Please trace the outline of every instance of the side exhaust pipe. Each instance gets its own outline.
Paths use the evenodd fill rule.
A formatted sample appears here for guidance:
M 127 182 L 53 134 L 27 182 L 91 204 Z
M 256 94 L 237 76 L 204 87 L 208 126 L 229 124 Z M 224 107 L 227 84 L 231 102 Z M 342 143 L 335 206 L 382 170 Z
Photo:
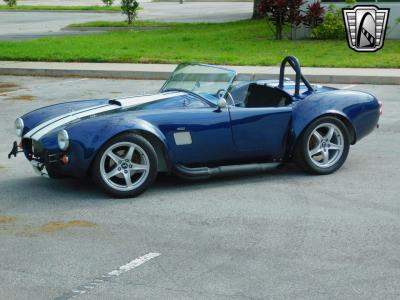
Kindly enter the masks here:
M 253 173 L 262 172 L 274 169 L 281 164 L 279 163 L 252 163 L 254 164 L 232 165 L 222 166 L 210 168 L 208 167 L 200 167 L 192 168 L 179 164 L 175 167 L 177 175 L 182 178 L 187 180 L 206 179 L 213 177 L 222 176 L 230 176 L 240 174 L 249 173 Z

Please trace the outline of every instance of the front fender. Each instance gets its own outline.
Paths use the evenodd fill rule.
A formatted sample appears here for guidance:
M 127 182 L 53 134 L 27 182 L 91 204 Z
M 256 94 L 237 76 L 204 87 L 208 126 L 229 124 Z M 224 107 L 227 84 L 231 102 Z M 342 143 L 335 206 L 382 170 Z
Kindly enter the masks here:
M 119 134 L 130 131 L 138 131 L 149 134 L 158 139 L 158 142 L 162 145 L 164 153 L 168 153 L 169 149 L 166 138 L 158 128 L 145 120 L 127 115 L 119 115 L 114 117 L 106 116 L 83 120 L 74 124 L 67 126 L 66 129 L 70 137 L 70 141 L 71 145 L 70 150 L 70 167 L 76 170 L 83 175 L 87 173 L 96 155 L 103 145 L 112 138 Z

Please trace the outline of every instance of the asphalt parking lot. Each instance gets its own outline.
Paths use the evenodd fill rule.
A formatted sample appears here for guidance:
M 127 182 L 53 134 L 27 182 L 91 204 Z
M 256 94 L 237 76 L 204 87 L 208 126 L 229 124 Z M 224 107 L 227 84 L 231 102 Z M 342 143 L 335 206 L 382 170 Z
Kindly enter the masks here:
M 346 163 L 337 173 L 327 176 L 309 176 L 292 167 L 269 173 L 188 183 L 172 177 L 161 176 L 152 188 L 138 198 L 123 200 L 109 199 L 88 181 L 52 180 L 37 177 L 23 156 L 8 160 L 7 155 L 15 138 L 13 124 L 15 118 L 38 107 L 68 100 L 124 96 L 157 90 L 163 84 L 158 81 L 111 80 L 103 79 L 19 77 L 0 76 L 0 299 L 9 299 L 97 299 L 400 299 L 400 203 L 399 199 L 400 165 L 400 86 L 359 85 L 342 87 L 372 92 L 384 103 L 384 112 L 379 129 L 353 147 Z M 143 255 L 156 253 L 150 258 Z

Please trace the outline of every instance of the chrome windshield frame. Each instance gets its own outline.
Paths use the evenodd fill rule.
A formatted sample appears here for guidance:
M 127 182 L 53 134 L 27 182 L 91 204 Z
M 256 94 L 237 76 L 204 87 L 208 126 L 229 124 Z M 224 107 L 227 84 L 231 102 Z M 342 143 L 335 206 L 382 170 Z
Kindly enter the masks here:
M 230 81 L 227 81 L 227 87 L 223 96 L 224 98 L 228 92 L 231 88 L 233 84 L 237 77 L 237 71 L 227 68 L 214 65 L 207 64 L 193 63 L 181 63 L 177 65 L 177 66 L 166 81 L 165 82 L 161 88 L 159 92 L 164 92 L 164 90 L 173 77 L 176 71 L 180 69 L 185 66 L 202 66 L 217 69 L 226 71 L 234 73 Z M 197 93 L 196 91 L 191 91 L 187 90 L 188 92 Z M 186 89 L 182 89 L 180 90 L 184 90 Z

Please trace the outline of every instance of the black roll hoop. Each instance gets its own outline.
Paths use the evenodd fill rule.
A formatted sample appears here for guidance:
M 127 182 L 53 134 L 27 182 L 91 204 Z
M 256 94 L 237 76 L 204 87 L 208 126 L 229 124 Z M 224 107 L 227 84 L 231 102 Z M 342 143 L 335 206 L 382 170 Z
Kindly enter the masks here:
M 296 74 L 295 77 L 295 92 L 294 96 L 299 96 L 300 94 L 300 86 L 301 80 L 310 92 L 314 90 L 306 78 L 302 74 L 299 60 L 294 56 L 288 56 L 283 59 L 283 60 L 280 67 L 279 84 L 278 88 L 283 89 L 284 85 L 285 71 L 286 64 L 289 63 L 291 67 L 292 67 Z

